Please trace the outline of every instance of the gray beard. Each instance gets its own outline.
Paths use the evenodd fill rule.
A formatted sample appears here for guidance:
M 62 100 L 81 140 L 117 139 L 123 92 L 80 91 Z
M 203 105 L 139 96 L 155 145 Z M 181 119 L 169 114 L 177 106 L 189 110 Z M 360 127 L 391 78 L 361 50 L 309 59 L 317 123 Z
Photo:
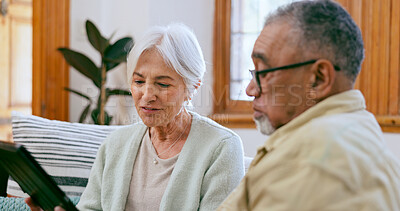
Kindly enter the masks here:
M 254 120 L 256 124 L 257 130 L 261 132 L 262 134 L 266 135 L 270 135 L 276 130 L 272 125 L 268 117 L 269 116 L 264 115 L 260 117 L 256 119 L 256 117 Z

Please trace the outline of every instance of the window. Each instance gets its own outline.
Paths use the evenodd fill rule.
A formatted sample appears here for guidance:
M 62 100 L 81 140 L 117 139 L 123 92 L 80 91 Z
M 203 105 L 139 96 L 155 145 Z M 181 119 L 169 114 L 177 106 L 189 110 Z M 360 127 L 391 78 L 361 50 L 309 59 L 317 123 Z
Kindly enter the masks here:
M 215 4 L 214 43 L 214 107 L 214 113 L 212 117 L 221 124 L 231 127 L 247 128 L 251 127 L 255 127 L 252 119 L 251 98 L 246 95 L 245 90 L 251 78 L 251 76 L 247 70 L 254 68 L 251 58 L 252 49 L 255 41 L 263 27 L 265 17 L 269 12 L 274 10 L 281 5 L 294 0 L 287 0 L 278 1 L 268 0 L 254 0 L 250 1 L 244 0 L 217 0 Z
M 231 100 L 250 101 L 253 99 L 246 95 L 245 90 L 252 77 L 247 70 L 255 68 L 250 57 L 255 42 L 263 27 L 265 18 L 268 14 L 270 12 L 282 5 L 294 0 L 282 0 L 278 1 L 264 0 L 254 0 L 250 1 L 244 0 L 231 0 L 231 7 L 230 54 L 230 84 L 229 91 Z
M 254 127 L 250 98 L 246 96 L 245 89 L 250 79 L 250 75 L 246 70 L 253 68 L 250 56 L 254 42 L 263 26 L 264 18 L 268 12 L 283 4 L 291 2 L 291 0 L 280 1 L 270 0 L 255 0 L 251 1 L 241 0 L 215 0 L 214 40 L 214 113 L 212 117 L 224 126 L 245 128 Z M 375 115 L 383 130 L 387 132 L 400 132 L 400 9 L 400 0 L 375 1 L 371 0 L 338 0 L 349 12 L 361 29 L 363 34 L 366 52 L 366 57 L 356 84 L 356 88 L 362 91 L 366 99 L 367 109 Z

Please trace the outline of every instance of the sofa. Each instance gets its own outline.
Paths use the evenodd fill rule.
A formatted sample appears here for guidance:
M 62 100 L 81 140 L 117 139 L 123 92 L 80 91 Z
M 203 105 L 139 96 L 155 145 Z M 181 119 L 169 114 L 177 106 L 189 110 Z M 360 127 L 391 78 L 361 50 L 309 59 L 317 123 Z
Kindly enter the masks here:
M 107 135 L 113 131 L 123 126 L 106 126 L 66 122 L 62 121 L 51 120 L 31 115 L 24 115 L 18 112 L 12 112 L 12 117 L 13 141 L 23 145 L 35 158 L 43 168 L 55 181 L 62 190 L 71 198 L 73 202 L 77 203 L 79 198 L 86 186 L 90 172 L 91 167 L 95 159 L 98 148 Z M 14 180 L 8 176 L 4 169 L 0 169 L 0 200 L 0 210 L 30 210 L 23 201 L 23 198 L 28 197 Z M 6 197 L 7 195 L 16 197 Z

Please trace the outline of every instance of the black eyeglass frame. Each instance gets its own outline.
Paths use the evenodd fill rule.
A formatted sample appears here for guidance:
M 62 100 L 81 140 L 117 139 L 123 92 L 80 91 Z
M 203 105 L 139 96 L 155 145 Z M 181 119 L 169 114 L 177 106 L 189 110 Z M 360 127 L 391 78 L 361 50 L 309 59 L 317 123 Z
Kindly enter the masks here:
M 265 74 L 271 72 L 273 72 L 279 70 L 289 69 L 298 67 L 306 65 L 315 63 L 319 59 L 313 59 L 315 60 L 311 60 L 299 63 L 292 64 L 278 67 L 261 70 L 260 71 L 254 70 L 249 70 L 253 78 L 252 81 L 255 77 L 257 84 L 260 94 L 262 92 L 261 85 L 259 77 L 260 74 Z M 341 70 L 339 66 L 333 65 L 334 69 L 337 71 Z

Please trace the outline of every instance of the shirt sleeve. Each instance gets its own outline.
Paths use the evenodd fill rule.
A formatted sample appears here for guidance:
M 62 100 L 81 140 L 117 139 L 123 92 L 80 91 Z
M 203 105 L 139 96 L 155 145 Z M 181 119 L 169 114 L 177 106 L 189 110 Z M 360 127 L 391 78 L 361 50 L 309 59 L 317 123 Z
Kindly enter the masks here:
M 265 210 L 265 208 L 272 210 L 296 210 L 300 211 L 321 210 L 352 210 L 353 204 L 350 199 L 351 195 L 351 191 L 342 181 L 339 174 L 335 174 L 333 169 L 330 173 L 328 169 L 318 167 L 307 161 L 293 162 L 283 163 L 259 178 L 252 181 L 248 181 L 248 193 L 252 204 L 248 205 L 254 210 Z M 350 200 L 342 200 L 347 198 Z
M 222 140 L 215 150 L 209 167 L 204 176 L 201 189 L 201 194 L 199 210 L 215 210 L 238 184 L 244 175 L 244 171 L 243 150 L 240 138 L 236 136 L 233 136 L 227 139 Z

